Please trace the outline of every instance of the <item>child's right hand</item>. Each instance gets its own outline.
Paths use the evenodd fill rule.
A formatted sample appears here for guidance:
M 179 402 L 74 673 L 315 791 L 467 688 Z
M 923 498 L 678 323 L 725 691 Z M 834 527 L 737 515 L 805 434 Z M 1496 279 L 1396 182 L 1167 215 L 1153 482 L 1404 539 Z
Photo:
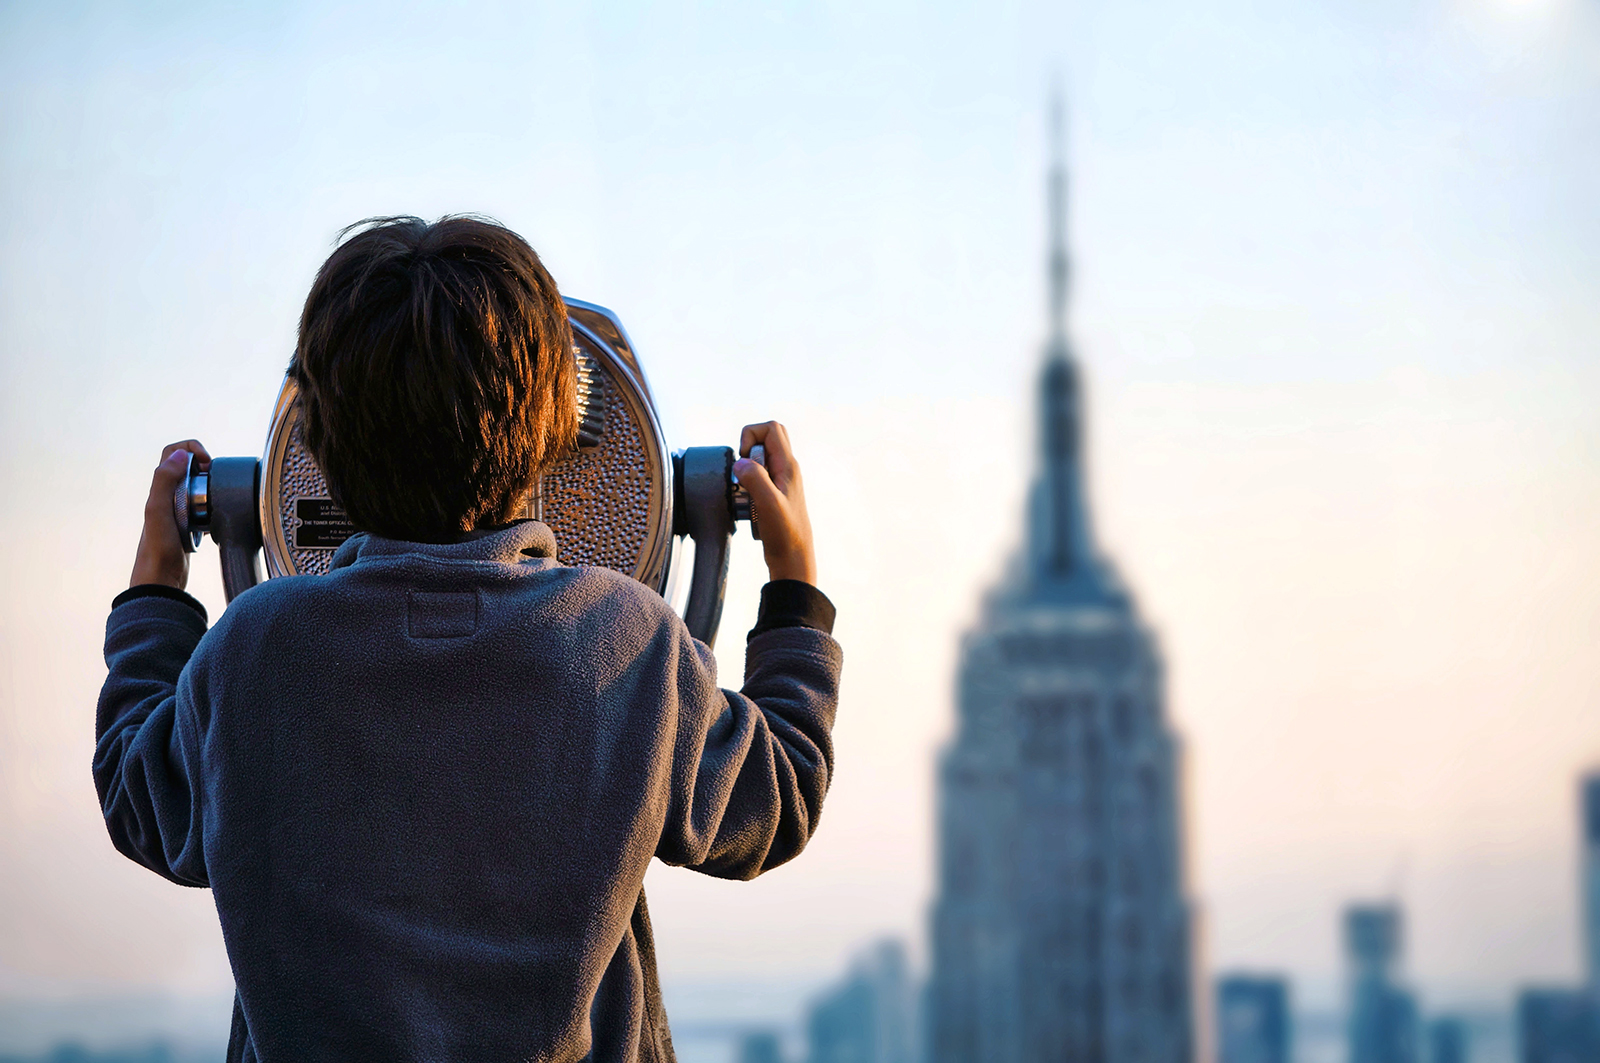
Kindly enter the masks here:
M 799 465 L 793 454 L 785 427 L 775 420 L 766 423 L 746 426 L 741 433 L 739 452 L 742 457 L 733 465 L 739 484 L 748 492 L 759 514 L 762 543 L 770 580 L 795 579 L 816 586 L 816 565 L 814 547 Z M 757 443 L 765 447 L 766 467 L 747 457 Z
M 189 567 L 189 554 L 184 551 L 174 512 L 174 496 L 185 475 L 191 454 L 199 470 L 209 469 L 210 456 L 202 444 L 191 439 L 165 446 L 160 463 L 155 470 L 144 510 L 144 524 L 130 580 L 130 587 L 157 583 L 182 590 L 186 585 Z

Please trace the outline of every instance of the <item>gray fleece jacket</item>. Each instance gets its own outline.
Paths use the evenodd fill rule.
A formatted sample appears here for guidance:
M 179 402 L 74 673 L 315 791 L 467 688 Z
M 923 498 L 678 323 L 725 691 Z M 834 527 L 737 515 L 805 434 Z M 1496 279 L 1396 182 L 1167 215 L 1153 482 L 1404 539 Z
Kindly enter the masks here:
M 713 657 L 653 591 L 608 569 L 560 565 L 549 528 L 529 521 L 458 545 L 425 545 L 358 536 L 339 549 L 329 576 L 271 580 L 238 597 L 209 633 L 199 603 L 149 593 L 118 601 L 107 624 L 108 675 L 98 708 L 95 774 L 109 831 L 119 850 L 175 882 L 212 889 L 237 986 L 230 1061 L 571 1061 L 672 1063 L 641 882 L 652 856 L 723 878 L 750 878 L 795 856 L 815 830 L 832 768 L 831 736 L 842 653 L 822 624 L 765 616 L 748 642 L 744 689 L 718 690 Z

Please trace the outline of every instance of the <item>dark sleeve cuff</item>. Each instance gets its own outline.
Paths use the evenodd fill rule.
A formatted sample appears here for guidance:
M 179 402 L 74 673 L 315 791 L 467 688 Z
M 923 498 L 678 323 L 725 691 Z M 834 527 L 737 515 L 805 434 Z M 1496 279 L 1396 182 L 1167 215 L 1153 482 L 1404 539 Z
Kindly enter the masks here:
M 112 610 L 125 603 L 143 597 L 161 597 L 180 602 L 194 609 L 199 615 L 203 623 L 207 622 L 207 612 L 200 602 L 182 590 L 163 584 L 144 584 L 131 587 L 115 597 L 112 603 Z
M 746 640 L 770 630 L 786 627 L 805 627 L 832 634 L 836 611 L 834 605 L 820 590 L 806 582 L 797 580 L 774 580 L 763 586 L 757 620 Z

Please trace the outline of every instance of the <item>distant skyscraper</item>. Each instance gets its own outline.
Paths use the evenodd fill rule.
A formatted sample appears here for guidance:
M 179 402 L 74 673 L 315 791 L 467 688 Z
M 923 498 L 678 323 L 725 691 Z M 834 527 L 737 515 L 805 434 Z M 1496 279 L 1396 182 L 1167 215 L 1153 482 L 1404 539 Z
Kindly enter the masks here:
M 932 918 L 933 968 L 927 998 L 931 1063 L 1189 1063 L 1193 1058 L 1190 916 L 1185 898 L 1176 742 L 1165 719 L 1162 666 L 1155 642 L 1110 563 L 1094 548 L 1085 494 L 1080 373 L 1066 331 L 1065 176 L 1056 108 L 1056 153 L 1050 176 L 1050 325 L 1037 397 L 1037 468 L 1029 502 L 1025 544 L 963 642 L 957 694 L 958 730 L 940 763 L 938 895 Z
M 1523 990 L 1518 1001 L 1518 1038 L 1522 1063 L 1600 1063 L 1600 773 L 1592 773 L 1581 780 L 1579 805 L 1582 872 L 1581 899 L 1587 980 L 1582 988 L 1532 988 Z
M 1600 1023 L 1594 998 L 1588 991 L 1564 989 L 1529 989 L 1523 991 L 1518 1000 L 1517 1023 L 1521 1063 L 1600 1063 Z
M 1583 868 L 1583 901 L 1588 985 L 1592 994 L 1600 999 L 1600 771 L 1584 777 L 1581 786 L 1581 805 Z
M 1439 1017 L 1428 1024 L 1428 1063 L 1468 1063 L 1469 1038 L 1466 1024 L 1463 1019 L 1454 1017 Z
M 783 1055 L 780 1040 L 777 1033 L 771 1030 L 759 1029 L 745 1032 L 739 1038 L 736 1054 L 736 1063 L 783 1063 Z
M 857 959 L 845 980 L 813 1002 L 806 1028 L 809 1044 L 808 1063 L 913 1063 L 913 997 L 904 948 L 898 941 L 884 941 Z
M 1217 983 L 1216 1031 L 1219 1063 L 1289 1063 L 1291 1027 L 1288 984 L 1284 978 L 1237 975 L 1220 978 Z
M 1347 959 L 1350 965 L 1349 1063 L 1418 1063 L 1419 1047 L 1418 1016 L 1414 997 L 1398 983 L 1402 944 L 1402 922 L 1399 907 L 1392 905 L 1355 905 L 1346 910 L 1344 924 Z

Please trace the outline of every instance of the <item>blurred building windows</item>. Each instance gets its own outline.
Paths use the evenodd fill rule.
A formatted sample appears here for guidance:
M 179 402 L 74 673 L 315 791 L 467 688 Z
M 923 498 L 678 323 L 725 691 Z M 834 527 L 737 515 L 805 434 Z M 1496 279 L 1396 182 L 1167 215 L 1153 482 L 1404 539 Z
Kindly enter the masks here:
M 1233 975 L 1219 979 L 1216 992 L 1216 1026 L 1218 1063 L 1290 1063 L 1291 1027 L 1288 984 L 1285 978 Z

